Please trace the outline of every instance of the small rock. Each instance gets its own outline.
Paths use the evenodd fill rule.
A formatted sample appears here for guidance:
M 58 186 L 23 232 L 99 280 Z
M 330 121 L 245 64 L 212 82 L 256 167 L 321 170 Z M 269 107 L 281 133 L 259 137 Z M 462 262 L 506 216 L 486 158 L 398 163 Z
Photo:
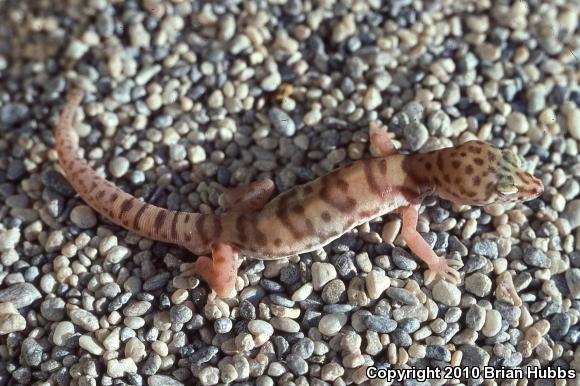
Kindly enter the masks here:
M 342 328 L 346 323 L 349 317 L 345 314 L 338 314 L 334 313 L 336 314 L 332 314 L 324 315 L 320 320 L 318 326 L 319 331 L 324 335 L 329 336 L 335 336 Z
M 70 214 L 70 218 L 71 222 L 77 226 L 82 229 L 87 229 L 96 226 L 97 222 L 97 218 L 93 210 L 89 206 L 85 205 L 79 205 L 72 209 Z
M 465 286 L 466 290 L 470 292 L 479 297 L 485 297 L 491 291 L 492 283 L 490 278 L 482 273 L 477 272 L 471 275 L 470 275 L 465 278 Z
M 28 306 L 41 297 L 40 293 L 33 284 L 27 283 L 19 283 L 11 286 L 7 288 L 0 290 L 0 302 L 9 302 L 13 304 L 16 308 L 22 308 Z
M 544 268 L 550 268 L 551 262 L 547 255 L 539 249 L 531 246 L 527 246 L 524 251 L 524 261 L 531 266 L 535 267 Z
M 454 285 L 446 281 L 441 280 L 436 283 L 433 287 L 432 293 L 433 295 L 433 299 L 443 304 L 450 306 L 458 306 L 460 302 L 461 296 L 461 292 L 456 285 Z
M 390 278 L 385 275 L 384 271 L 372 270 L 366 277 L 365 282 L 368 294 L 370 298 L 374 300 L 379 299 L 381 295 L 390 285 Z
M 183 386 L 185 385 L 181 382 L 169 376 L 156 374 L 150 376 L 147 381 L 148 386 Z
M 269 118 L 273 125 L 275 130 L 281 134 L 289 137 L 294 135 L 296 131 L 295 123 L 289 115 L 284 111 L 278 108 L 272 108 L 269 112 Z
M 484 325 L 482 331 L 484 335 L 488 337 L 492 337 L 496 335 L 500 332 L 502 324 L 501 321 L 502 321 L 501 314 L 496 310 L 492 309 L 487 311 Z
M 312 282 L 314 290 L 319 290 L 327 283 L 337 277 L 337 273 L 335 268 L 332 264 L 319 262 L 312 263 L 311 274 L 312 272 Z
M 137 367 L 134 361 L 130 358 L 126 358 L 121 360 L 113 359 L 107 362 L 107 375 L 113 378 L 120 378 L 124 376 L 128 373 L 137 373 Z
M 389 333 L 395 330 L 397 326 L 397 322 L 385 316 L 369 315 L 365 320 L 365 324 L 368 329 L 372 331 L 375 331 L 379 333 Z
M 64 346 L 68 338 L 73 335 L 75 331 L 73 323 L 66 321 L 62 321 L 57 324 L 54 330 L 52 338 L 54 344 L 58 346 Z
M 37 366 L 41 363 L 43 350 L 41 345 L 33 338 L 27 338 L 22 342 L 21 347 L 20 360 L 24 365 L 33 367 Z
M 95 331 L 99 328 L 99 323 L 97 317 L 88 311 L 83 309 L 77 308 L 69 311 L 68 314 L 70 318 L 73 323 L 90 332 Z
M 109 170 L 112 176 L 116 178 L 120 178 L 128 172 L 130 166 L 130 162 L 126 157 L 119 156 L 112 159 L 109 164 Z
M 0 252 L 3 252 L 14 249 L 18 243 L 20 239 L 20 228 L 12 228 L 7 230 L 0 232 Z

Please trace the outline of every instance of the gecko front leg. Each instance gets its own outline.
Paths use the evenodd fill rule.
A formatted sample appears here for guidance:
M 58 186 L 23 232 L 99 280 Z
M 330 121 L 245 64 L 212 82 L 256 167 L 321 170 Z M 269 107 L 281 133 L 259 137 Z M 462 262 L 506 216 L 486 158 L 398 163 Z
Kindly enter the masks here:
M 391 139 L 393 136 L 393 134 L 388 132 L 386 126 L 379 127 L 376 121 L 370 122 L 370 140 L 371 144 L 378 152 L 382 156 L 387 156 L 399 154 L 398 150 L 395 147 Z
M 212 258 L 205 256 L 200 256 L 194 264 L 193 269 L 194 273 L 198 275 L 209 284 L 210 288 L 214 290 L 220 298 L 232 297 L 235 287 L 235 283 L 237 275 L 237 267 L 236 263 L 238 256 L 237 251 L 229 244 L 217 242 L 212 245 Z
M 429 269 L 426 275 L 426 283 L 431 283 L 436 276 L 440 276 L 454 284 L 458 284 L 462 278 L 457 270 L 461 265 L 459 261 L 437 256 L 433 250 L 418 232 L 416 229 L 418 218 L 418 213 L 419 205 L 410 205 L 401 209 L 403 225 L 402 226 L 402 236 L 411 250 L 415 254 L 428 265 Z

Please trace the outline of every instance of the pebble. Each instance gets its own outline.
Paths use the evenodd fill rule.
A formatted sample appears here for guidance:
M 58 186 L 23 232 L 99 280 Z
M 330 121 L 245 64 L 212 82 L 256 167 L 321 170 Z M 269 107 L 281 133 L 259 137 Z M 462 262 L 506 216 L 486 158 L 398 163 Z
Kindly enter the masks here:
M 312 285 L 314 290 L 318 291 L 326 284 L 337 277 L 336 269 L 333 264 L 319 262 L 315 262 L 311 267 L 312 279 Z
M 78 205 L 71 210 L 70 217 L 71 222 L 77 226 L 81 229 L 86 229 L 95 227 L 97 223 L 97 218 L 93 210 L 89 206 L 85 205 Z
M 478 272 L 470 275 L 465 278 L 465 289 L 470 292 L 479 297 L 485 297 L 490 293 L 492 286 L 491 280 L 488 276 Z
M 114 359 L 107 361 L 107 375 L 113 378 L 120 378 L 124 376 L 128 373 L 133 373 L 137 372 L 137 367 L 134 361 L 130 358 L 120 359 L 122 360 Z
M 156 374 L 149 377 L 148 376 L 147 385 L 150 386 L 184 386 L 185 384 L 169 376 L 165 375 Z
M 129 160 L 124 157 L 120 156 L 112 159 L 109 164 L 109 171 L 113 177 L 118 178 L 122 177 L 129 171 L 130 164 Z
M 544 268 L 548 268 L 552 265 L 548 257 L 544 252 L 537 248 L 531 246 L 527 246 L 524 250 L 523 254 L 525 262 L 530 265 L 534 267 Z
M 24 330 L 26 327 L 26 320 L 23 316 L 19 314 L 16 308 L 13 303 L 8 302 L 0 303 L 0 335 L 5 335 L 10 333 Z
M 68 315 L 73 323 L 84 329 L 89 332 L 96 331 L 99 327 L 99 323 L 97 318 L 92 314 L 88 311 L 83 309 L 77 308 L 68 311 Z
M 33 367 L 37 366 L 41 363 L 42 359 L 43 349 L 41 345 L 33 338 L 27 338 L 23 340 L 20 349 L 20 359 L 23 364 L 27 366 Z
M 7 288 L 0 290 L 0 302 L 9 302 L 13 305 L 18 309 L 29 306 L 37 300 L 41 298 L 41 294 L 32 283 L 18 283 L 18 284 L 14 284 Z
M 384 271 L 372 270 L 374 271 L 369 272 L 365 280 L 367 290 L 370 298 L 374 300 L 379 299 L 381 295 L 390 285 L 390 278 L 385 275 Z
M 562 217 L 568 220 L 570 224 L 571 230 L 573 230 L 580 227 L 580 199 L 576 199 L 571 201 L 567 203 Z
M 325 315 L 321 318 L 318 324 L 318 329 L 323 335 L 328 336 L 334 336 L 339 333 L 342 328 L 346 323 L 348 319 L 347 315 L 343 314 L 338 314 L 334 313 L 336 314 L 331 314 Z
M 438 281 L 433 287 L 432 293 L 433 295 L 433 299 L 436 301 L 449 306 L 458 306 L 460 302 L 461 296 L 461 292 L 457 286 L 450 283 L 446 281 Z
M 491 309 L 486 312 L 485 322 L 482 331 L 484 335 L 488 337 L 492 337 L 496 335 L 500 332 L 501 328 L 501 323 L 502 319 L 501 315 L 497 310 Z
M 20 228 L 12 228 L 6 230 L 0 231 L 0 252 L 5 252 L 14 249 L 18 243 L 20 239 Z
M 281 134 L 285 136 L 290 137 L 294 135 L 296 131 L 296 127 L 295 123 L 292 119 L 287 113 L 282 110 L 278 108 L 273 108 L 269 111 L 268 115 L 272 123 L 275 130 Z
M 58 346 L 64 346 L 68 338 L 74 334 L 75 330 L 73 323 L 66 321 L 60 321 L 56 326 L 53 331 L 52 342 Z

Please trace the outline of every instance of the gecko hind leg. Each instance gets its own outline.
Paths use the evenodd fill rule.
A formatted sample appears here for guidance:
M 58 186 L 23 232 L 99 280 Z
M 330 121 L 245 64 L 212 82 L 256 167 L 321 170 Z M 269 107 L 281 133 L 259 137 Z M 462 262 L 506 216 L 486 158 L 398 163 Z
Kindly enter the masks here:
M 379 127 L 376 121 L 372 121 L 370 124 L 370 140 L 371 144 L 378 152 L 382 156 L 387 156 L 399 154 L 398 150 L 395 147 L 391 139 L 393 138 L 394 134 L 388 132 L 386 126 Z
M 212 247 L 212 258 L 205 256 L 200 256 L 194 264 L 193 270 L 198 275 L 215 291 L 220 298 L 225 298 L 233 296 L 235 288 L 235 283 L 237 276 L 237 267 L 236 263 L 238 255 L 234 248 L 228 244 L 224 243 L 215 243 Z
M 429 269 L 426 275 L 426 284 L 432 282 L 437 275 L 454 284 L 458 284 L 462 279 L 457 269 L 463 264 L 459 261 L 445 258 L 436 255 L 432 248 L 426 242 L 416 229 L 418 217 L 418 211 L 419 205 L 410 205 L 401 209 L 403 217 L 402 236 L 413 253 L 415 254 L 428 265 Z
M 244 211 L 252 211 L 261 209 L 269 200 L 274 190 L 274 182 L 270 179 L 266 179 L 257 181 L 244 185 L 233 188 L 225 188 L 220 198 L 220 206 L 226 211 L 234 209 Z

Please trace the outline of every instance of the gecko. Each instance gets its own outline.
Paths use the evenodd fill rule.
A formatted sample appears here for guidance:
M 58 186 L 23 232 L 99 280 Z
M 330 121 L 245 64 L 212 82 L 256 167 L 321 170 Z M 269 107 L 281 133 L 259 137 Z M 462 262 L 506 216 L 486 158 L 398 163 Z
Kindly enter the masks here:
M 87 204 L 111 222 L 143 237 L 183 247 L 198 257 L 193 264 L 193 273 L 205 281 L 218 297 L 225 298 L 235 293 L 239 256 L 273 260 L 310 252 L 323 247 L 356 227 L 390 212 L 396 212 L 402 216 L 401 236 L 410 250 L 427 265 L 426 280 L 432 281 L 436 277 L 456 284 L 460 283 L 460 261 L 437 255 L 416 229 L 421 202 L 431 194 L 458 204 L 480 206 L 500 202 L 523 202 L 538 197 L 545 190 L 542 181 L 523 169 L 520 158 L 509 149 L 501 149 L 479 140 L 471 140 L 457 146 L 422 153 L 402 154 L 396 149 L 386 128 L 374 122 L 370 124 L 370 143 L 376 151 L 377 156 L 355 161 L 307 183 L 290 189 L 271 199 L 275 185 L 269 178 L 233 188 L 225 188 L 220 198 L 224 212 L 205 214 L 169 210 L 145 202 L 122 190 L 101 176 L 78 154 L 78 136 L 73 128 L 75 113 L 81 104 L 84 92 L 81 88 L 71 92 L 55 127 L 56 148 L 60 165 L 67 179 Z

